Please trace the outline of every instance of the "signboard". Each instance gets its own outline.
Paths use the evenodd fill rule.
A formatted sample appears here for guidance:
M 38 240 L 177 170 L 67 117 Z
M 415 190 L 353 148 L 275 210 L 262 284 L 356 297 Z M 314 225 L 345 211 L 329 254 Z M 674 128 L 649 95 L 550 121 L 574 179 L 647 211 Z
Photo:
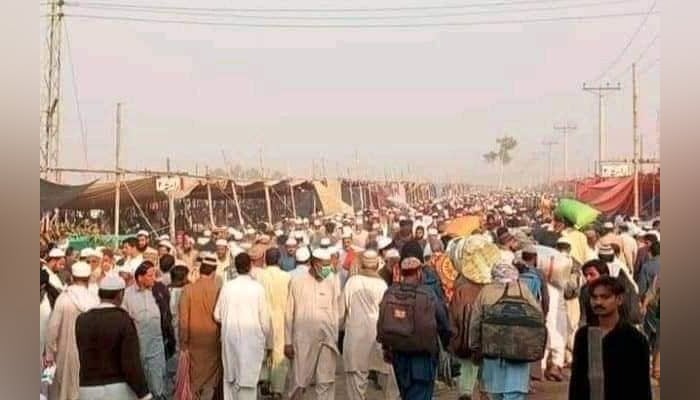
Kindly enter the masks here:
M 608 178 L 621 177 L 632 176 L 632 165 L 625 163 L 603 163 L 601 170 L 601 176 Z
M 160 192 L 169 193 L 180 190 L 180 184 L 181 182 L 179 177 L 158 177 L 156 180 L 156 190 Z

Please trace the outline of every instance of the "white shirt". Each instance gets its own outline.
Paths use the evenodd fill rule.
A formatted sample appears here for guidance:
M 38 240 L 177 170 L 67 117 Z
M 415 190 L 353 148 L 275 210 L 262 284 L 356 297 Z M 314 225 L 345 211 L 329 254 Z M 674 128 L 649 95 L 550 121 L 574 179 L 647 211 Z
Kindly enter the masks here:
M 43 266 L 42 268 L 48 273 L 49 277 L 49 283 L 56 289 L 60 291 L 62 291 L 66 288 L 64 284 L 56 273 L 55 273 L 47 266 Z

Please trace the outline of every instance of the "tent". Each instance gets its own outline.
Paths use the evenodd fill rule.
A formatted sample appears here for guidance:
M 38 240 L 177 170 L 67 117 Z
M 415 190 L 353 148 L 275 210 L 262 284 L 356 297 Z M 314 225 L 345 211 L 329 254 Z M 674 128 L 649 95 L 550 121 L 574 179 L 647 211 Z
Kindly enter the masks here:
M 57 208 L 61 208 L 65 205 L 76 199 L 92 185 L 94 184 L 94 181 L 83 185 L 67 185 L 57 184 L 40 178 L 40 212 L 49 211 Z
M 618 214 L 632 215 L 634 211 L 634 177 L 622 177 L 620 178 L 591 178 L 578 182 L 576 186 L 576 198 L 592 206 L 607 216 L 612 216 Z M 660 199 L 660 174 L 639 174 L 640 211 L 652 199 Z

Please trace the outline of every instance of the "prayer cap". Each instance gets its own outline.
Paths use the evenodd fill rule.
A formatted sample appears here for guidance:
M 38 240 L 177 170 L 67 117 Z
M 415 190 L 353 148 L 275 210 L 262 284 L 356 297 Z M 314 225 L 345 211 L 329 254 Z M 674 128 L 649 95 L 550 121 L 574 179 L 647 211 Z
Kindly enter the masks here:
M 324 261 L 330 261 L 331 255 L 330 257 L 330 253 L 327 249 L 320 248 L 316 249 L 312 252 L 312 254 L 313 258 L 316 259 Z
M 286 246 L 295 246 L 297 245 L 297 241 L 293 238 L 291 238 L 291 237 L 287 239 L 285 243 Z
M 64 251 L 58 248 L 54 248 L 52 249 L 51 249 L 48 255 L 48 257 L 49 259 L 54 258 L 61 258 L 65 257 L 65 255 Z
M 300 263 L 306 262 L 311 258 L 311 254 L 308 248 L 309 247 L 301 247 L 295 251 L 295 258 L 297 262 L 302 262 Z
M 377 239 L 377 246 L 379 250 L 382 250 L 386 248 L 391 245 L 392 241 L 392 239 L 386 236 L 382 236 Z
M 80 261 L 75 263 L 71 266 L 71 270 L 73 277 L 80 278 L 86 278 L 90 277 L 92 271 L 90 265 L 84 262 Z
M 111 291 L 115 291 L 124 289 L 126 285 L 123 279 L 117 275 L 112 274 L 108 274 L 100 281 L 99 285 L 99 289 L 104 290 Z
M 222 239 L 218 239 L 215 243 L 216 246 L 219 247 L 228 247 L 228 242 L 226 240 Z
M 376 269 L 378 267 L 379 263 L 379 258 L 377 252 L 373 250 L 366 250 L 366 251 L 362 253 L 362 263 L 363 267 L 372 269 Z
M 140 230 L 137 232 L 137 236 L 143 236 L 147 237 L 150 236 L 148 232 L 149 231 L 144 230 Z

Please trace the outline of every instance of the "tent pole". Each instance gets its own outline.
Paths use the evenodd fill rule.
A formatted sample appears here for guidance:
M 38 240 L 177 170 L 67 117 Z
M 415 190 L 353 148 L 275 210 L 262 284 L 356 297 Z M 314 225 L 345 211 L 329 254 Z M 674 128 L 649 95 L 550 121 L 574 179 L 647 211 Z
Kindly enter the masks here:
M 266 182 L 263 182 L 265 191 L 265 196 L 267 212 L 267 219 L 269 224 L 272 224 L 272 219 L 271 202 L 270 197 L 269 188 Z
M 240 206 L 239 200 L 237 194 L 236 185 L 234 181 L 231 181 L 231 185 L 234 201 L 238 215 L 238 220 L 241 227 L 245 226 L 244 225 L 244 222 Z
M 294 188 L 292 184 L 292 182 L 290 179 L 289 184 L 290 195 L 291 201 L 291 205 L 294 219 L 295 218 L 297 217 L 296 205 L 295 203 Z
M 212 198 L 211 189 L 211 185 L 209 181 L 207 181 L 207 188 L 208 202 L 209 216 L 211 228 L 214 228 L 215 226 L 213 212 Z

